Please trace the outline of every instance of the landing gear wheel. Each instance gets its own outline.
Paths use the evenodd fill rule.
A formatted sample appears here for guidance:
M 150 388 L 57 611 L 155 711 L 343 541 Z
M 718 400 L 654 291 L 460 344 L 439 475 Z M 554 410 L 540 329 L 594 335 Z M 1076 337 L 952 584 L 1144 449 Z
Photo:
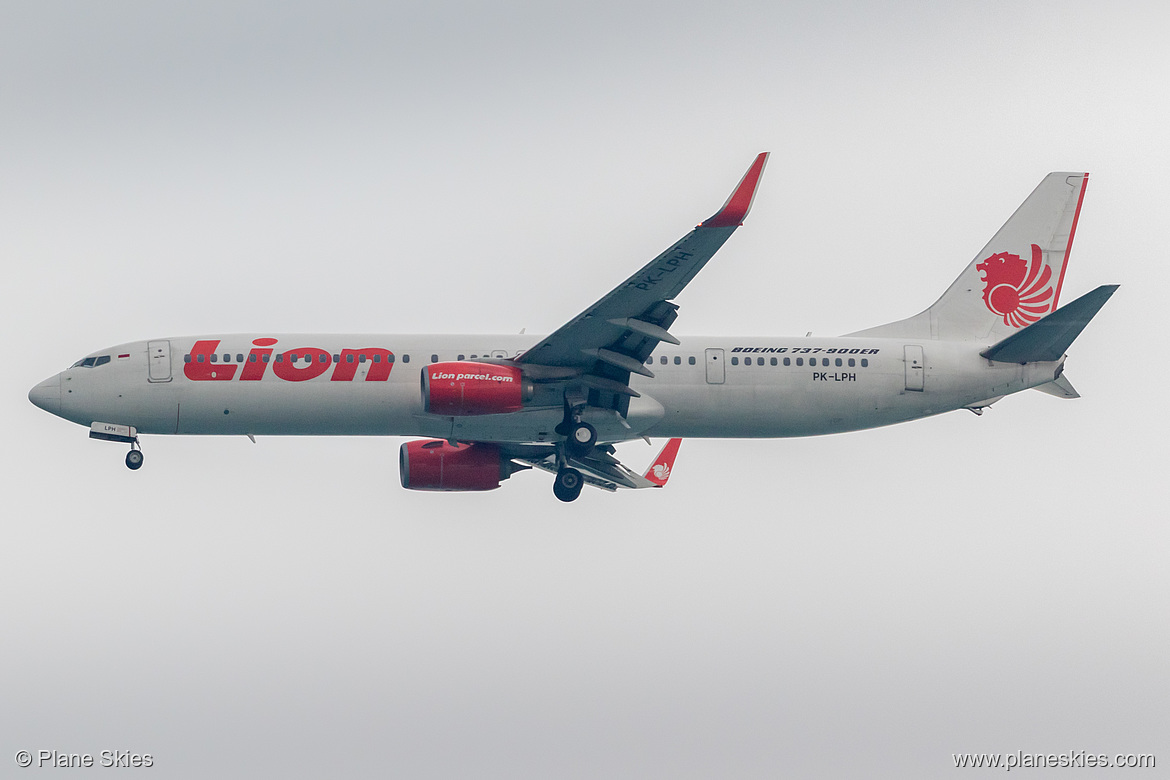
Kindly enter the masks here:
M 143 465 L 144 457 L 140 450 L 132 450 L 127 453 L 125 461 L 127 467 L 132 470 L 137 470 Z
M 578 456 L 587 454 L 597 442 L 597 433 L 595 428 L 588 423 L 578 422 L 571 426 L 566 442 L 570 454 Z
M 564 502 L 572 502 L 579 496 L 584 485 L 584 481 L 580 472 L 572 468 L 562 468 L 556 475 L 553 488 L 554 496 Z

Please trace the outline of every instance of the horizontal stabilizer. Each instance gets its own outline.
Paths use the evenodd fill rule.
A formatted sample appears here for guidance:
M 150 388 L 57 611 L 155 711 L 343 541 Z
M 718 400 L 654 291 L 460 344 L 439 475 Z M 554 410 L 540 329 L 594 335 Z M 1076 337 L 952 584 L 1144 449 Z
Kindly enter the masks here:
M 1073 399 L 1081 397 L 1063 374 L 1055 380 L 1033 388 L 1034 389 L 1059 398 L 1066 399 Z
M 1119 285 L 1103 285 L 1006 338 L 980 353 L 984 357 L 992 361 L 1015 363 L 1050 362 L 1059 360 L 1088 323 L 1117 289 Z

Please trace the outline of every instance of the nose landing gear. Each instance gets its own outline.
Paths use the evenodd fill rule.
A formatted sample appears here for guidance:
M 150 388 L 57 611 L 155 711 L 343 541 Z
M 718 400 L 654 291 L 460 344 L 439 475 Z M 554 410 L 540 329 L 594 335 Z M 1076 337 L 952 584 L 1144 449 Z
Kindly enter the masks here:
M 91 439 L 121 443 L 129 443 L 130 451 L 127 455 L 125 461 L 127 467 L 132 470 L 138 470 L 142 465 L 144 458 L 140 448 L 137 429 L 133 426 L 99 422 L 94 422 L 91 426 L 89 435 Z
M 143 454 L 138 450 L 131 450 L 127 455 L 125 461 L 127 467 L 132 470 L 137 470 L 142 466 L 144 459 Z
M 137 470 L 142 466 L 144 459 L 143 452 L 138 448 L 137 440 L 131 444 L 131 449 L 127 454 L 125 461 L 127 467 L 132 470 Z

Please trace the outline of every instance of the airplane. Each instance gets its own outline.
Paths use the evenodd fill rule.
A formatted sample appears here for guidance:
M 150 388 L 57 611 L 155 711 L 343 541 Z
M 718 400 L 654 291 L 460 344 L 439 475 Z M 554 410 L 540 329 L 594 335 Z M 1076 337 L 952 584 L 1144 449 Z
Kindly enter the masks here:
M 935 303 L 914 316 L 837 337 L 677 337 L 670 332 L 679 314 L 675 298 L 743 223 L 752 206 L 769 154 L 760 153 L 720 210 L 551 335 L 346 335 L 257 333 L 151 339 L 123 344 L 92 353 L 29 391 L 30 402 L 55 415 L 90 428 L 90 438 L 130 444 L 125 464 L 136 471 L 143 463 L 140 434 L 220 435 L 353 435 L 421 437 L 400 446 L 400 480 L 405 489 L 439 491 L 493 490 L 518 470 L 537 468 L 554 474 L 554 496 L 573 502 L 586 484 L 611 491 L 665 486 L 683 437 L 756 438 L 809 436 L 873 428 L 964 409 L 978 413 L 1010 394 L 1033 388 L 1060 398 L 1079 397 L 1064 373 L 1066 350 L 1118 287 L 1105 284 L 1058 308 L 1089 174 L 1050 172 Z M 615 444 L 652 437 L 669 439 L 649 469 L 639 475 L 615 458 Z

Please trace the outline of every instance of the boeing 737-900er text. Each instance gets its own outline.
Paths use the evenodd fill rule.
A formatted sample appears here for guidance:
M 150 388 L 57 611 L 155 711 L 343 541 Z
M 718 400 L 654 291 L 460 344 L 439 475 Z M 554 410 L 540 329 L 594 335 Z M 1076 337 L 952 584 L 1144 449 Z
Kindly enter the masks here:
M 1105 285 L 1057 308 L 1084 195 L 1087 173 L 1050 173 L 934 304 L 915 316 L 835 338 L 688 337 L 683 341 L 671 333 L 679 308 L 673 301 L 747 217 L 767 159 L 759 154 L 721 210 L 549 336 L 305 335 L 262 333 L 166 338 L 134 342 L 97 351 L 31 389 L 32 404 L 90 429 L 90 437 L 129 444 L 126 465 L 141 467 L 140 434 L 271 435 L 369 435 L 423 437 L 400 448 L 400 482 L 408 489 L 448 491 L 492 490 L 517 470 L 535 467 L 555 474 L 554 494 L 564 502 L 576 499 L 585 483 L 605 489 L 663 487 L 683 437 L 795 437 L 866 429 L 962 409 L 978 413 L 1004 396 L 1033 388 L 1064 399 L 1078 396 L 1063 372 L 1067 348 L 1117 288 Z M 615 458 L 615 443 L 651 436 L 670 439 L 646 473 L 633 472 Z

